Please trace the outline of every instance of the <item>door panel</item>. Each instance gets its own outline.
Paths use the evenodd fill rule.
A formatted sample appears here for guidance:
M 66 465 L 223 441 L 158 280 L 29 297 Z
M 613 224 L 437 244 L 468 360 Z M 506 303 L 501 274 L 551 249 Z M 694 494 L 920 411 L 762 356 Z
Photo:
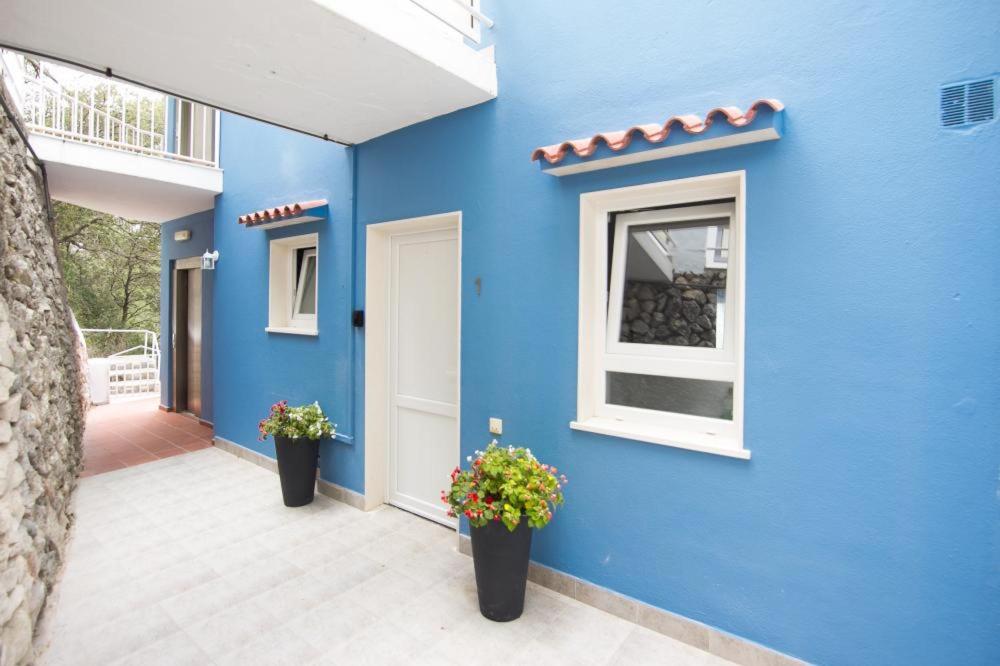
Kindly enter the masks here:
M 202 273 L 200 269 L 189 269 L 188 273 L 187 324 L 187 410 L 200 417 L 202 404 L 201 395 L 202 306 Z
M 189 271 L 181 269 L 174 269 L 171 335 L 173 406 L 176 411 L 185 411 L 187 407 L 188 346 L 187 342 L 188 328 L 187 318 L 188 312 L 188 275 Z
M 443 442 L 455 442 L 455 418 L 398 406 L 396 413 L 397 431 L 403 435 L 397 441 L 402 445 L 397 448 L 395 487 L 398 498 L 411 507 L 419 506 L 424 512 L 439 513 L 444 505 L 439 498 L 440 492 L 448 481 L 448 474 L 456 464 L 456 451 L 449 450 L 453 447 L 439 446 Z
M 453 524 L 438 496 L 450 481 L 449 475 L 459 459 L 458 433 L 459 295 L 458 273 L 459 267 L 457 230 L 452 229 L 394 236 L 391 241 L 389 329 L 389 420 L 389 462 L 388 499 L 391 503 L 446 524 Z

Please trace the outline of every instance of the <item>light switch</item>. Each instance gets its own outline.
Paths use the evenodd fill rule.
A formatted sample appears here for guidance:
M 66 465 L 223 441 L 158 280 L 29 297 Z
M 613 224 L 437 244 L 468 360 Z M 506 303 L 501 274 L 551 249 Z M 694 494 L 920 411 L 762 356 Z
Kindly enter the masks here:
M 489 420 L 489 432 L 494 435 L 502 435 L 503 424 L 502 419 L 498 418 L 490 417 Z

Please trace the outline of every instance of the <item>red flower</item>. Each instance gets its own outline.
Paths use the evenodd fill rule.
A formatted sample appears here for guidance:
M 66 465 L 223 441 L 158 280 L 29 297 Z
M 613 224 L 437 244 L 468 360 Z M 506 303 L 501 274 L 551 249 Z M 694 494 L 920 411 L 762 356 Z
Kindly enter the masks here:
M 494 515 L 493 521 L 495 522 L 499 522 L 500 520 L 500 516 L 498 515 Z
M 495 501 L 493 497 L 489 496 L 487 496 L 485 501 L 486 501 L 487 504 L 491 504 Z
M 467 496 L 470 500 L 474 502 L 478 502 L 479 500 L 478 494 L 474 492 L 470 492 Z

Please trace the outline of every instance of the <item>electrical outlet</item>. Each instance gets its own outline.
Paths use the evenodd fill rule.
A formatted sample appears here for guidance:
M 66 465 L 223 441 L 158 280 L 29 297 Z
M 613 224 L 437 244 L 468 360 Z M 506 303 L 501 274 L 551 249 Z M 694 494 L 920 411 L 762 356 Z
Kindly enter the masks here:
M 494 435 L 502 435 L 503 424 L 502 419 L 498 418 L 490 417 L 489 420 L 489 432 Z

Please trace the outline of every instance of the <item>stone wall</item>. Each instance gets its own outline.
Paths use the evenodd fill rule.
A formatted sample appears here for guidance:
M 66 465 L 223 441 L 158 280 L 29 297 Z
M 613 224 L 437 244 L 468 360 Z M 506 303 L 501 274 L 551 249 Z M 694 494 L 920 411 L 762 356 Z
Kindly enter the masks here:
M 35 662 L 33 638 L 49 594 L 59 574 L 72 517 L 70 502 L 81 460 L 81 442 L 85 416 L 77 341 L 56 256 L 53 232 L 46 211 L 42 177 L 7 114 L 0 110 L 0 666 L 13 666 Z M 10 99 L 0 85 L 10 108 Z
M 620 342 L 705 347 L 716 347 L 717 295 L 726 284 L 726 270 L 708 270 L 704 273 L 683 273 L 675 276 L 673 282 L 627 281 L 623 305 Z

